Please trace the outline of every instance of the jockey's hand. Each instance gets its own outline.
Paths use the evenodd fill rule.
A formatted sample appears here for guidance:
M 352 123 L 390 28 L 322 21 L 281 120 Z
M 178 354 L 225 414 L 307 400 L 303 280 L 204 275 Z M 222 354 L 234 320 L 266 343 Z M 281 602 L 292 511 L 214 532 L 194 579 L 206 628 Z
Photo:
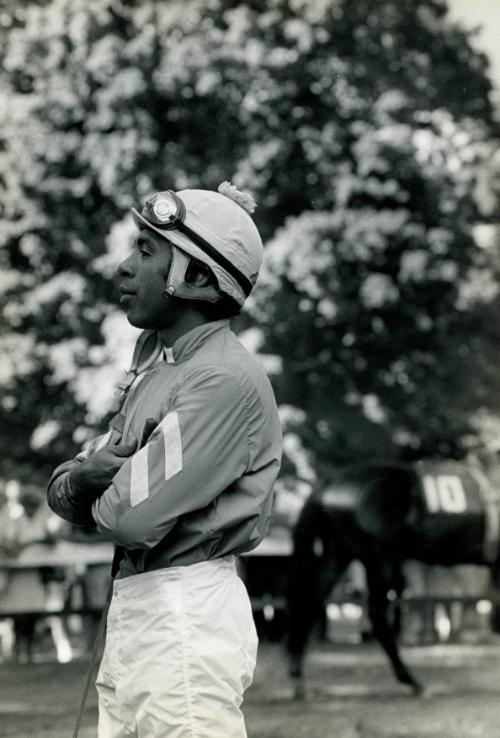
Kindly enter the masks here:
M 137 445 L 136 440 L 135 442 L 111 446 L 105 446 L 74 467 L 69 473 L 69 481 L 71 490 L 75 496 L 81 499 L 95 499 L 103 493 L 128 457 L 135 452 Z

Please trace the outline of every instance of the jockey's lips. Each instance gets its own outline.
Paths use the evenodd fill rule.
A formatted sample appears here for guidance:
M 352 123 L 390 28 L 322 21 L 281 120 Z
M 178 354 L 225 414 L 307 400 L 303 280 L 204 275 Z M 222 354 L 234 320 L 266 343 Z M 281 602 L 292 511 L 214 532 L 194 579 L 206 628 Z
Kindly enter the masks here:
M 135 294 L 135 292 L 126 288 L 120 285 L 119 290 L 121 295 L 120 298 L 120 304 L 127 304 L 130 300 Z

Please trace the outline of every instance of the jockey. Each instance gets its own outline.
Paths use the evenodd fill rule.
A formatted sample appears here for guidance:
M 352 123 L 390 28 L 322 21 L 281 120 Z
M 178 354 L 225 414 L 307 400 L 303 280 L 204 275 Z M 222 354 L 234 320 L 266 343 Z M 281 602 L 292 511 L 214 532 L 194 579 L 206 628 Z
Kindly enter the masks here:
M 262 241 L 250 214 L 254 206 L 252 198 L 225 182 L 217 192 L 193 189 L 159 192 L 132 214 L 138 230 L 132 254 L 118 267 L 122 305 L 131 324 L 143 329 L 137 343 L 131 367 L 120 387 L 124 401 L 106 433 L 93 441 L 86 450 L 54 471 L 47 490 L 50 508 L 75 525 L 94 526 L 117 546 L 113 594 L 108 615 L 106 644 L 97 679 L 99 706 L 98 738 L 164 737 L 240 738 L 247 735 L 240 707 L 255 667 L 257 640 L 248 594 L 235 569 L 235 555 L 251 550 L 261 541 L 269 527 L 273 487 L 281 461 L 281 431 L 271 385 L 258 361 L 245 350 L 230 329 L 229 319 L 240 311 L 258 276 L 262 255 Z

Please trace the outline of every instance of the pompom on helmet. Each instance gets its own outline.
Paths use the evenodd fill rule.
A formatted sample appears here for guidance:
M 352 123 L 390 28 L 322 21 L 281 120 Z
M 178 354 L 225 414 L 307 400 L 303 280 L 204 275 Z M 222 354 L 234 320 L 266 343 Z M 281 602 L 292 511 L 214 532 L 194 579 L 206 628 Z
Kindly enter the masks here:
M 261 237 L 250 215 L 256 207 L 251 195 L 241 192 L 228 181 L 219 186 L 218 191 L 187 189 L 176 192 L 170 190 L 158 192 L 145 203 L 141 211 L 132 207 L 132 214 L 137 227 L 150 229 L 173 244 L 171 265 L 166 284 L 166 292 L 170 295 L 186 299 L 194 299 L 216 302 L 225 293 L 241 306 L 250 293 L 257 279 L 262 260 L 263 247 Z M 210 285 L 199 287 L 186 280 L 186 272 L 192 258 L 204 264 L 212 271 L 218 286 Z

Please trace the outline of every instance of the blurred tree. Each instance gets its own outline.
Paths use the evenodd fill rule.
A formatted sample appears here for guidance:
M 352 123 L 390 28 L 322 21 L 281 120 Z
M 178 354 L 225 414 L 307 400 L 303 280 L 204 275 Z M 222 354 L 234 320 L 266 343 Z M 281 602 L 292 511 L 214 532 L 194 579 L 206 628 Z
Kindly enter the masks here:
M 496 411 L 499 376 L 488 348 L 497 339 L 496 325 L 483 332 L 484 313 L 495 297 L 498 266 L 490 250 L 479 247 L 471 229 L 479 218 L 476 182 L 498 139 L 484 57 L 472 49 L 467 34 L 447 19 L 445 3 L 437 0 L 319 0 L 266 0 L 242 3 L 223 0 L 56 0 L 26 3 L 13 24 L 8 3 L 3 8 L 4 27 L 9 27 L 0 81 L 2 136 L 0 159 L 1 244 L 4 273 L 1 292 L 6 321 L 0 339 L 8 358 L 2 366 L 2 472 L 41 473 L 73 452 L 110 408 L 109 378 L 125 365 L 131 334 L 117 313 L 109 274 L 130 239 L 128 208 L 156 189 L 216 185 L 225 178 L 254 191 L 259 202 L 257 221 L 268 244 L 269 266 L 251 307 L 262 332 L 261 351 L 273 355 L 277 395 L 298 435 L 323 466 L 373 454 L 398 455 L 402 450 L 458 452 L 472 430 L 470 413 L 479 406 Z

